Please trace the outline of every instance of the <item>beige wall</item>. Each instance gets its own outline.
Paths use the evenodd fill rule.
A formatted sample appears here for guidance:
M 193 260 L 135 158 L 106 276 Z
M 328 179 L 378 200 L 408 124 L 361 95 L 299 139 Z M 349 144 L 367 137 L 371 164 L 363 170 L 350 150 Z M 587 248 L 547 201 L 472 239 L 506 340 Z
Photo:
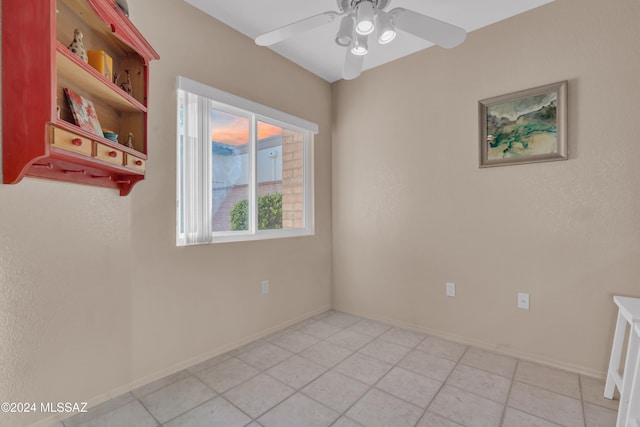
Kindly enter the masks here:
M 452 50 L 433 48 L 365 73 L 358 79 L 333 85 L 333 307 L 386 320 L 510 353 L 601 376 L 607 364 L 615 316 L 612 294 L 640 295 L 640 192 L 638 100 L 640 96 L 639 3 L 635 0 L 558 0 L 553 3 L 470 34 L 464 44 Z M 569 161 L 478 169 L 478 100 L 562 80 L 569 80 Z M 516 309 L 516 292 L 530 292 L 531 311 Z M 458 297 L 445 298 L 445 281 L 457 283 Z
M 116 191 L 29 179 L 14 186 L 0 185 L 0 401 L 88 401 L 95 403 L 230 348 L 273 329 L 327 308 L 330 304 L 331 256 L 330 201 L 330 85 L 197 11 L 182 0 L 128 0 L 133 20 L 163 58 L 151 64 L 148 179 L 135 187 L 130 197 L 120 198 Z M 312 237 L 181 248 L 175 247 L 175 78 L 180 74 L 318 123 L 321 129 L 315 140 L 316 235 Z M 42 418 L 44 414 L 11 416 L 0 414 L 2 427 L 27 426 Z M 259 286 L 262 279 L 270 279 L 272 293 L 263 297 Z
M 130 200 L 107 190 L 27 179 L 15 186 L 0 185 L 0 401 L 18 402 L 85 401 L 131 381 L 131 325 L 132 317 L 130 245 Z M 24 426 L 43 416 L 39 414 L 10 416 L 0 413 L 0 426 Z
M 258 47 L 251 39 L 244 37 L 182 1 L 166 0 L 129 0 L 135 24 L 161 55 L 161 60 L 152 64 L 149 135 L 151 156 L 146 180 L 137 187 L 132 200 L 132 233 L 134 258 L 132 300 L 133 377 L 145 377 L 241 341 L 273 327 L 329 307 L 331 287 L 330 170 L 331 136 L 330 120 L 331 98 L 330 85 L 267 49 Z M 315 138 L 315 203 L 316 235 L 312 237 L 270 240 L 248 243 L 224 244 L 184 247 L 175 247 L 175 105 L 175 79 L 178 74 L 318 123 L 321 130 Z M 268 296 L 261 295 L 260 281 L 269 278 L 271 290 Z
M 638 3 L 633 0 L 616 0 L 614 5 L 593 0 L 563 0 L 471 34 L 462 46 L 449 51 L 433 48 L 368 72 L 356 80 L 331 86 L 177 0 L 129 0 L 132 18 L 163 58 L 152 64 L 148 175 L 126 199 L 109 190 L 28 179 L 17 185 L 0 187 L 0 401 L 97 401 L 224 350 L 281 325 L 327 307 L 331 301 L 338 308 L 595 374 L 604 371 L 614 321 L 612 294 L 640 295 L 639 277 L 640 233 L 637 160 L 640 153 L 636 100 L 640 98 Z M 320 123 L 315 152 L 316 192 L 316 233 L 315 237 L 181 248 L 175 248 L 175 78 L 177 73 Z M 477 100 L 564 79 L 569 80 L 570 161 L 478 170 L 477 166 Z M 0 416 L 0 424 L 10 427 L 28 425 L 43 416 Z M 515 309 L 517 291 L 531 292 L 531 311 Z M 458 297 L 444 298 L 444 281 L 457 282 Z M 272 294 L 262 297 L 258 282 L 270 279 Z

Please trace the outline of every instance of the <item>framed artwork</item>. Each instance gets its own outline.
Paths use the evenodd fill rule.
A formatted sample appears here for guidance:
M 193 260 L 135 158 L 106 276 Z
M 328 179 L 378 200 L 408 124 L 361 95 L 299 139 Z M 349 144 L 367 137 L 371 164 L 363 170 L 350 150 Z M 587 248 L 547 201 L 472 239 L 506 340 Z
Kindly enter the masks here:
M 480 167 L 486 167 L 561 160 L 567 160 L 567 81 L 551 84 L 479 101 L 480 139 Z
M 92 102 L 78 94 L 69 88 L 65 88 L 64 90 L 76 123 L 80 128 L 100 136 L 104 136 L 97 116 L 95 108 Z

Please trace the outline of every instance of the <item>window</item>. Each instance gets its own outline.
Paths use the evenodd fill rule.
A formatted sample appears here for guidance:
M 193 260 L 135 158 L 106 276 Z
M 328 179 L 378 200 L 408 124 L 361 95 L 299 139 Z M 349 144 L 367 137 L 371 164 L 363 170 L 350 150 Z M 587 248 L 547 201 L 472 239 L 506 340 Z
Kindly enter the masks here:
M 313 136 L 318 130 L 317 125 L 307 121 L 179 76 L 178 82 L 177 189 L 177 245 L 184 245 L 288 237 L 313 234 L 313 181 L 312 170 Z

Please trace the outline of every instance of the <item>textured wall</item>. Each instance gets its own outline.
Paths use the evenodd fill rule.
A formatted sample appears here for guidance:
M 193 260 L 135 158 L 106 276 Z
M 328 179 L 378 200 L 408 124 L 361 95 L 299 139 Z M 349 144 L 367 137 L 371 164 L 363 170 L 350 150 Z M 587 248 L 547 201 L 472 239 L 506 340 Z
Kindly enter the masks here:
M 334 307 L 380 318 L 522 356 L 601 375 L 607 364 L 615 316 L 613 294 L 640 295 L 640 196 L 638 100 L 640 96 L 639 3 L 634 0 L 558 0 L 550 4 L 470 34 L 464 44 L 452 50 L 433 48 L 367 72 L 354 81 L 342 81 L 333 86 L 333 270 Z M 569 161 L 478 169 L 478 100 L 563 80 L 569 80 Z M 516 309 L 516 292 L 530 292 L 531 311 Z M 458 297 L 445 298 L 445 281 L 457 283 Z
M 132 18 L 163 58 L 151 64 L 151 94 L 147 180 L 137 185 L 129 197 L 121 199 L 116 191 L 29 179 L 15 186 L 0 185 L 0 401 L 28 402 L 89 401 L 93 404 L 242 342 L 276 327 L 330 306 L 330 85 L 202 14 L 181 0 L 128 0 Z M 182 248 L 175 247 L 175 79 L 180 74 L 319 123 L 321 132 L 316 138 L 316 235 L 312 237 Z M 0 413 L 1 427 L 27 426 L 43 418 L 44 414 L 10 416 Z M 271 279 L 271 293 L 264 297 L 259 289 L 261 279 Z
M 130 382 L 131 332 L 131 315 L 130 198 L 121 198 L 116 191 L 25 178 L 19 185 L 0 185 L 0 402 L 37 402 L 84 401 Z M 3 427 L 26 426 L 44 414 L 0 414 L 0 423 Z
M 85 401 L 131 381 L 131 315 L 130 198 L 120 198 L 116 191 L 49 182 L 27 178 L 17 185 L 0 187 L 0 402 L 32 402 Z M 0 426 L 26 426 L 41 414 L 15 415 L 0 414 Z
M 133 20 L 161 56 L 161 60 L 152 64 L 149 135 L 150 158 L 146 181 L 138 185 L 132 199 L 132 232 L 134 257 L 132 301 L 133 377 L 148 378 L 179 366 L 186 361 L 201 358 L 293 319 L 301 317 L 330 306 L 331 278 L 330 180 L 331 134 L 330 122 L 331 92 L 329 84 L 218 22 L 182 1 L 168 0 L 129 0 Z M 175 164 L 176 106 L 175 79 L 179 74 L 223 90 L 318 123 L 321 130 L 315 138 L 315 203 L 316 235 L 311 237 L 183 247 L 175 247 Z M 268 296 L 261 295 L 261 279 L 270 279 L 271 292 Z

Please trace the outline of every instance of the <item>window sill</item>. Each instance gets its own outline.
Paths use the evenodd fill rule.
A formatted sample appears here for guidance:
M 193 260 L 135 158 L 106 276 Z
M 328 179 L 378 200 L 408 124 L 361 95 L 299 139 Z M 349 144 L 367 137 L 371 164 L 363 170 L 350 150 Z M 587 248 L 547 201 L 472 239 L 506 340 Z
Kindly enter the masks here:
M 205 244 L 229 243 L 255 241 L 277 239 L 297 237 L 306 237 L 315 235 L 314 230 L 300 229 L 292 229 L 288 230 L 260 230 L 254 234 L 241 232 L 217 233 L 213 236 L 211 241 L 196 243 L 186 243 L 186 239 L 179 239 L 176 243 L 177 247 L 185 246 L 189 246 Z

